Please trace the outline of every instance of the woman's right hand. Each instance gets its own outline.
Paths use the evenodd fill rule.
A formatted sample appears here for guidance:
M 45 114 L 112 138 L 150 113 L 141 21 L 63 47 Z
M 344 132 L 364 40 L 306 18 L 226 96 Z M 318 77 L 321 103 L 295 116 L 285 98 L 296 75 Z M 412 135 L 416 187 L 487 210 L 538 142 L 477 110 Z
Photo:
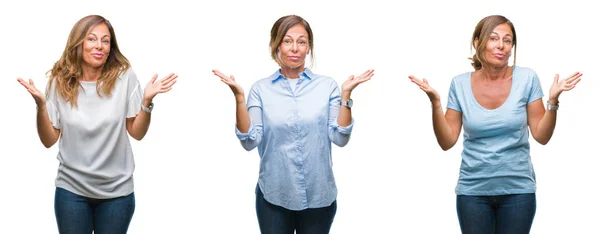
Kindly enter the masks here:
M 38 106 L 43 105 L 45 104 L 46 100 L 45 95 L 36 88 L 32 79 L 29 79 L 29 82 L 27 82 L 21 78 L 18 78 L 17 80 L 21 85 L 25 87 L 30 94 L 31 94 L 35 101 Z
M 221 81 L 229 86 L 235 96 L 244 96 L 244 91 L 242 87 L 238 84 L 237 84 L 233 75 L 229 76 L 228 76 L 221 72 L 215 69 L 213 69 L 212 72 L 221 79 Z
M 425 92 L 429 98 L 432 103 L 435 101 L 439 101 L 440 99 L 440 97 L 437 91 L 431 87 L 426 79 L 421 80 L 411 75 L 410 74 L 409 78 L 411 81 L 412 82 L 419 86 L 419 88 Z

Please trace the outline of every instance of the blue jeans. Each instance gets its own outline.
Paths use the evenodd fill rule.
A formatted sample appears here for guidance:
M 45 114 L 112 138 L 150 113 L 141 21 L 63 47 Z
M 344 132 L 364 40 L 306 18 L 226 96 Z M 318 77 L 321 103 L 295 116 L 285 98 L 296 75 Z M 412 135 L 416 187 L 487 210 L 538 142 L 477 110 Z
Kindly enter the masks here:
M 64 189 L 57 187 L 55 193 L 55 214 L 59 231 L 60 234 L 91 234 L 93 230 L 95 234 L 126 234 L 135 209 L 135 200 L 133 192 L 126 196 L 109 199 L 94 199 L 78 195 Z
M 256 209 L 260 230 L 262 234 L 294 234 L 294 230 L 296 230 L 296 234 L 325 234 L 329 233 L 337 208 L 336 200 L 330 206 L 321 208 L 311 208 L 299 211 L 290 210 L 282 207 L 274 205 L 265 200 L 262 192 L 258 186 L 256 188 Z
M 529 194 L 518 194 L 495 196 L 473 196 L 457 195 L 457 211 L 462 234 L 528 234 L 531 228 L 536 209 L 536 198 L 534 192 Z

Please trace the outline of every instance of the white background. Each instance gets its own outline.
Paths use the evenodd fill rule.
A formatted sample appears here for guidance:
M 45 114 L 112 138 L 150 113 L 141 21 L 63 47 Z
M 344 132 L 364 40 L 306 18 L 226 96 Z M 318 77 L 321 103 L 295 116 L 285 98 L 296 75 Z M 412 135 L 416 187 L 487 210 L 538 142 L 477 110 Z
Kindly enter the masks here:
M 211 68 L 235 75 L 246 91 L 256 81 L 273 73 L 278 67 L 270 58 L 268 48 L 270 27 L 280 16 L 297 13 L 311 24 L 315 37 L 316 73 L 334 77 L 340 84 L 349 76 L 373 68 L 376 76 L 355 90 L 353 113 L 356 123 L 349 146 L 333 150 L 335 174 L 339 190 L 338 208 L 331 233 L 460 233 L 456 212 L 454 188 L 458 177 L 462 137 L 454 148 L 444 153 L 437 144 L 432 129 L 428 98 L 406 78 L 410 74 L 428 78 L 441 95 L 444 107 L 451 77 L 470 70 L 470 37 L 477 22 L 487 15 L 502 14 L 514 22 L 518 37 L 517 65 L 534 68 L 539 75 L 546 96 L 555 73 L 564 77 L 578 71 L 584 74 L 577 88 L 561 96 L 557 126 L 550 144 L 543 146 L 531 139 L 531 152 L 538 181 L 537 210 L 531 233 L 597 233 L 600 207 L 598 200 L 598 144 L 599 56 L 598 17 L 591 1 L 530 2 L 526 1 L 349 1 L 334 3 L 323 1 L 155 1 L 3 1 L 0 5 L 0 88 L 1 119 L 0 150 L 0 233 L 57 233 L 53 204 L 57 166 L 57 145 L 47 150 L 38 140 L 35 123 L 35 105 L 30 95 L 16 81 L 16 77 L 33 78 L 40 90 L 47 84 L 45 74 L 60 57 L 71 29 L 77 20 L 89 14 L 101 14 L 113 23 L 121 51 L 130 60 L 143 86 L 155 72 L 162 77 L 173 71 L 181 76 L 171 93 L 156 96 L 150 131 L 141 142 L 132 139 L 136 163 L 135 180 L 136 208 L 128 233 L 259 233 L 254 204 L 259 162 L 258 151 L 245 152 L 234 135 L 234 99 L 229 88 L 212 75 Z

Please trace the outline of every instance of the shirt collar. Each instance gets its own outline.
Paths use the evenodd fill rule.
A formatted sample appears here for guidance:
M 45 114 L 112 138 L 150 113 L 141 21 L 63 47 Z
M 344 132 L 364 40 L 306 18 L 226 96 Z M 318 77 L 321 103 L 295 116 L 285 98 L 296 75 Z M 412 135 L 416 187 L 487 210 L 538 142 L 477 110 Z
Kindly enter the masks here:
M 314 79 L 317 76 L 308 68 L 304 68 L 304 71 L 303 71 L 299 74 L 300 78 L 304 77 L 310 80 Z M 283 74 L 281 72 L 279 68 L 275 73 L 270 76 L 272 82 L 275 82 L 280 79 L 285 78 Z

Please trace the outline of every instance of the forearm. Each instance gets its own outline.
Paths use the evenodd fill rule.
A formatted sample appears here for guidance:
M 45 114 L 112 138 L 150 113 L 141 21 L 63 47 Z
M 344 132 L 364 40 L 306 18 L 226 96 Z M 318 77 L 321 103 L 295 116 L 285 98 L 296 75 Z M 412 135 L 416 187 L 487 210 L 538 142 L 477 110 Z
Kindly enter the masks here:
M 149 128 L 151 120 L 151 113 L 149 113 L 140 109 L 132 124 L 130 134 L 134 139 L 139 140 L 143 139 L 143 138 L 146 134 Z M 142 103 L 145 107 L 148 107 L 152 101 L 150 100 L 143 100 Z
M 245 100 L 244 94 L 240 94 L 235 96 L 236 102 L 236 125 L 238 129 L 241 133 L 248 133 L 250 126 L 250 119 L 247 108 L 245 102 L 244 98 Z
M 442 108 L 440 100 L 435 100 L 437 101 L 432 101 L 432 115 L 433 129 L 438 143 L 443 150 L 447 150 L 453 147 L 457 139 L 454 139 L 453 131 L 451 127 L 448 123 L 444 115 L 444 112 Z
M 546 110 L 536 129 L 536 134 L 535 132 L 536 139 L 539 143 L 544 145 L 549 142 L 553 134 L 556 124 L 557 114 L 557 110 Z M 557 105 L 559 100 L 553 99 L 549 99 L 549 103 L 553 105 Z
M 50 148 L 51 146 L 55 144 L 59 137 L 59 130 L 55 129 L 52 124 L 48 115 L 47 110 L 45 104 L 40 104 L 37 109 L 37 114 L 36 120 L 38 135 L 42 143 L 46 148 Z
M 337 118 L 337 122 L 339 126 L 345 127 L 349 126 L 352 122 L 352 115 L 351 108 L 346 107 L 341 105 L 340 110 Z M 350 98 L 351 94 L 350 92 L 342 92 L 341 99 L 342 101 L 351 99 Z

